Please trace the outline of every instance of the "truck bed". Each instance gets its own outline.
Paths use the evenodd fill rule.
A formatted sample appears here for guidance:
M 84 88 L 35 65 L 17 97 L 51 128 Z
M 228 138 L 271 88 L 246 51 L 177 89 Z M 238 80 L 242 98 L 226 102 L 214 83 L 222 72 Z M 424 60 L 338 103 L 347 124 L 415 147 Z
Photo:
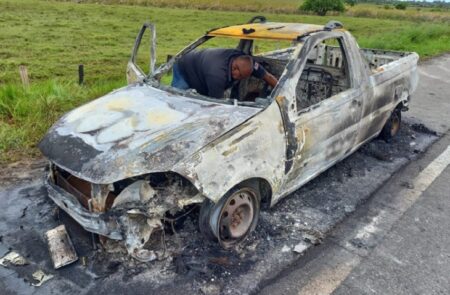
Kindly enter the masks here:
M 322 43 L 316 46 L 310 53 L 299 83 L 297 92 L 303 98 L 299 100 L 299 107 L 306 108 L 320 101 L 325 97 L 335 95 L 343 91 L 349 87 L 349 83 L 345 69 L 345 59 L 342 55 L 340 47 Z M 418 57 L 416 53 L 373 49 L 359 49 L 361 54 L 361 60 L 366 68 L 371 74 L 371 84 L 373 88 L 377 87 L 384 84 L 388 81 L 393 82 L 394 80 L 403 79 L 402 83 L 413 91 L 416 86 L 417 78 L 414 69 L 417 63 Z M 280 78 L 293 51 L 294 47 L 268 52 L 255 56 L 255 60 L 262 64 L 266 69 L 276 77 Z M 244 83 L 240 83 L 239 98 L 246 97 L 248 93 L 248 89 L 263 89 L 264 83 L 258 79 L 251 77 Z M 307 95 L 306 83 L 310 89 L 314 85 L 315 92 L 315 96 Z M 406 92 L 400 96 L 409 96 Z M 262 98 L 261 91 L 256 91 Z M 394 93 L 390 93 L 389 96 L 394 96 Z M 326 84 L 323 79 L 328 81 Z
M 379 68 L 384 66 L 392 62 L 400 59 L 409 55 L 414 54 L 409 52 L 393 51 L 384 50 L 376 49 L 361 49 L 360 51 L 367 61 L 371 70 L 375 72 L 379 71 Z
M 380 70 L 379 68 L 392 62 L 412 54 L 414 54 L 410 52 L 394 51 L 378 49 L 372 49 L 364 48 L 359 50 L 367 62 L 372 72 L 377 72 Z M 322 45 L 317 47 L 317 56 L 320 58 L 324 58 L 331 65 L 338 63 L 342 63 L 343 60 L 339 48 L 335 46 L 324 46 Z M 294 47 L 285 49 L 269 52 L 259 55 L 263 58 L 281 61 L 287 61 L 294 49 Z

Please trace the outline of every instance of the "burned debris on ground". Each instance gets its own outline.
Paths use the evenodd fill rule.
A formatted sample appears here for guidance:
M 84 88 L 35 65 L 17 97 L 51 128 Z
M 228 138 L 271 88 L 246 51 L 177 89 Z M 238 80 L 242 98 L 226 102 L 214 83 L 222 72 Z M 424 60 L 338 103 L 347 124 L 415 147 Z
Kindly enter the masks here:
M 225 293 L 229 291 L 236 293 L 248 293 L 257 289 L 260 283 L 271 278 L 284 267 L 295 261 L 304 250 L 322 241 L 333 227 L 371 195 L 373 191 L 400 167 L 413 159 L 437 138 L 432 132 L 419 126 L 404 124 L 399 135 L 389 143 L 376 139 L 366 144 L 359 150 L 280 202 L 271 209 L 263 210 L 256 230 L 241 244 L 229 250 L 223 250 L 219 244 L 205 240 L 198 232 L 198 207 L 191 207 L 189 213 L 167 220 L 160 230 L 155 231 L 145 247 L 155 253 L 155 261 L 141 262 L 131 258 L 119 247 L 112 247 L 108 250 L 92 248 L 91 236 L 61 210 L 55 211 L 55 205 L 48 199 L 39 179 L 30 182 L 22 182 L 21 188 L 4 189 L 0 194 L 14 194 L 17 198 L 8 198 L 4 204 L 9 210 L 0 217 L 0 223 L 2 256 L 12 251 L 19 253 L 28 261 L 28 265 L 13 267 L 20 277 L 34 283 L 33 274 L 38 270 L 54 277 L 43 285 L 62 280 L 72 282 L 86 292 L 105 293 L 112 285 L 119 293 L 122 287 L 114 285 L 117 281 L 126 282 L 128 287 L 132 286 L 165 294 L 182 289 L 209 294 Z M 79 258 L 78 262 L 54 271 L 43 233 L 59 224 L 65 224 Z

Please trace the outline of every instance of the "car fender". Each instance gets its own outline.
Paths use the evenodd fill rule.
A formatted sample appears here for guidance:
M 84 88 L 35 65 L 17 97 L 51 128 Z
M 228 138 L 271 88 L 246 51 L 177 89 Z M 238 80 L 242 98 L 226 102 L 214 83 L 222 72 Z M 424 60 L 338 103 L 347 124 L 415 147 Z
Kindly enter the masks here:
M 190 180 L 204 196 L 216 203 L 228 190 L 247 179 L 260 178 L 265 179 L 270 184 L 273 195 L 277 192 L 283 181 L 285 166 L 286 145 L 285 134 L 282 119 L 278 105 L 274 102 L 267 108 L 231 130 L 209 144 L 194 154 L 187 160 L 176 165 L 173 170 Z

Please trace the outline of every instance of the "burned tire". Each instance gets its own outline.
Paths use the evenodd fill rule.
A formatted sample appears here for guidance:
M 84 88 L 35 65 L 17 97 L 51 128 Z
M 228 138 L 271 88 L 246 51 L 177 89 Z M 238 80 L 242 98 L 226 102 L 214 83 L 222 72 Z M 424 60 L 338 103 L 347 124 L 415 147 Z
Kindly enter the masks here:
M 205 199 L 202 204 L 200 209 L 199 218 L 199 229 L 205 238 L 212 241 L 216 241 L 217 239 L 214 234 L 212 230 L 209 222 L 210 218 L 210 213 L 214 207 L 215 205 L 211 200 L 207 199 Z
M 379 137 L 387 142 L 389 142 L 394 137 L 397 135 L 400 129 L 401 125 L 401 110 L 398 106 L 391 114 L 391 115 L 383 127 L 383 128 L 380 133 Z
M 215 238 L 224 248 L 228 248 L 241 242 L 255 229 L 259 218 L 260 208 L 260 195 L 258 187 L 249 183 L 239 185 L 232 189 L 226 194 L 215 204 L 208 200 L 204 202 L 200 211 L 199 222 L 200 230 L 207 239 Z

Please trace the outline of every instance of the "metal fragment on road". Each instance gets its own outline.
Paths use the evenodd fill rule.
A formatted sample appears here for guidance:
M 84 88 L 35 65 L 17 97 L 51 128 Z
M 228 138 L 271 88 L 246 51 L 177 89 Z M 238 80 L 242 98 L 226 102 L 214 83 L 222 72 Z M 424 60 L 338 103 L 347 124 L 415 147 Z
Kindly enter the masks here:
M 14 265 L 19 266 L 27 265 L 28 263 L 25 258 L 16 252 L 12 251 L 13 252 L 10 252 L 0 259 L 0 265 L 7 267 L 10 264 Z
M 217 284 L 209 283 L 200 287 L 200 290 L 202 294 L 209 295 L 213 295 L 220 294 L 221 290 L 221 289 Z
M 72 263 L 78 260 L 78 257 L 68 234 L 64 225 L 61 225 L 57 227 L 46 232 L 46 236 L 50 254 L 53 262 L 54 268 L 57 269 L 64 266 Z
M 47 281 L 53 278 L 54 277 L 53 275 L 44 273 L 42 270 L 38 270 L 32 274 L 33 279 L 38 282 L 36 283 L 32 283 L 33 286 L 38 287 L 39 287 Z
M 285 244 L 281 250 L 282 253 L 283 251 L 283 253 L 291 251 L 291 247 L 290 247 L 286 245 Z
M 304 232 L 303 237 L 305 241 L 315 245 L 321 244 L 322 243 L 323 235 L 319 232 L 315 233 L 305 233 Z
M 129 253 L 133 256 L 132 257 L 142 262 L 149 262 L 153 261 L 157 259 L 157 257 L 154 251 L 145 249 L 136 249 L 133 253 Z
M 81 258 L 81 263 L 85 268 L 87 265 L 87 258 L 88 257 L 84 256 L 82 257 Z
M 295 246 L 293 250 L 295 252 L 300 254 L 304 252 L 304 251 L 310 247 L 310 244 L 308 244 L 304 242 L 301 242 Z

